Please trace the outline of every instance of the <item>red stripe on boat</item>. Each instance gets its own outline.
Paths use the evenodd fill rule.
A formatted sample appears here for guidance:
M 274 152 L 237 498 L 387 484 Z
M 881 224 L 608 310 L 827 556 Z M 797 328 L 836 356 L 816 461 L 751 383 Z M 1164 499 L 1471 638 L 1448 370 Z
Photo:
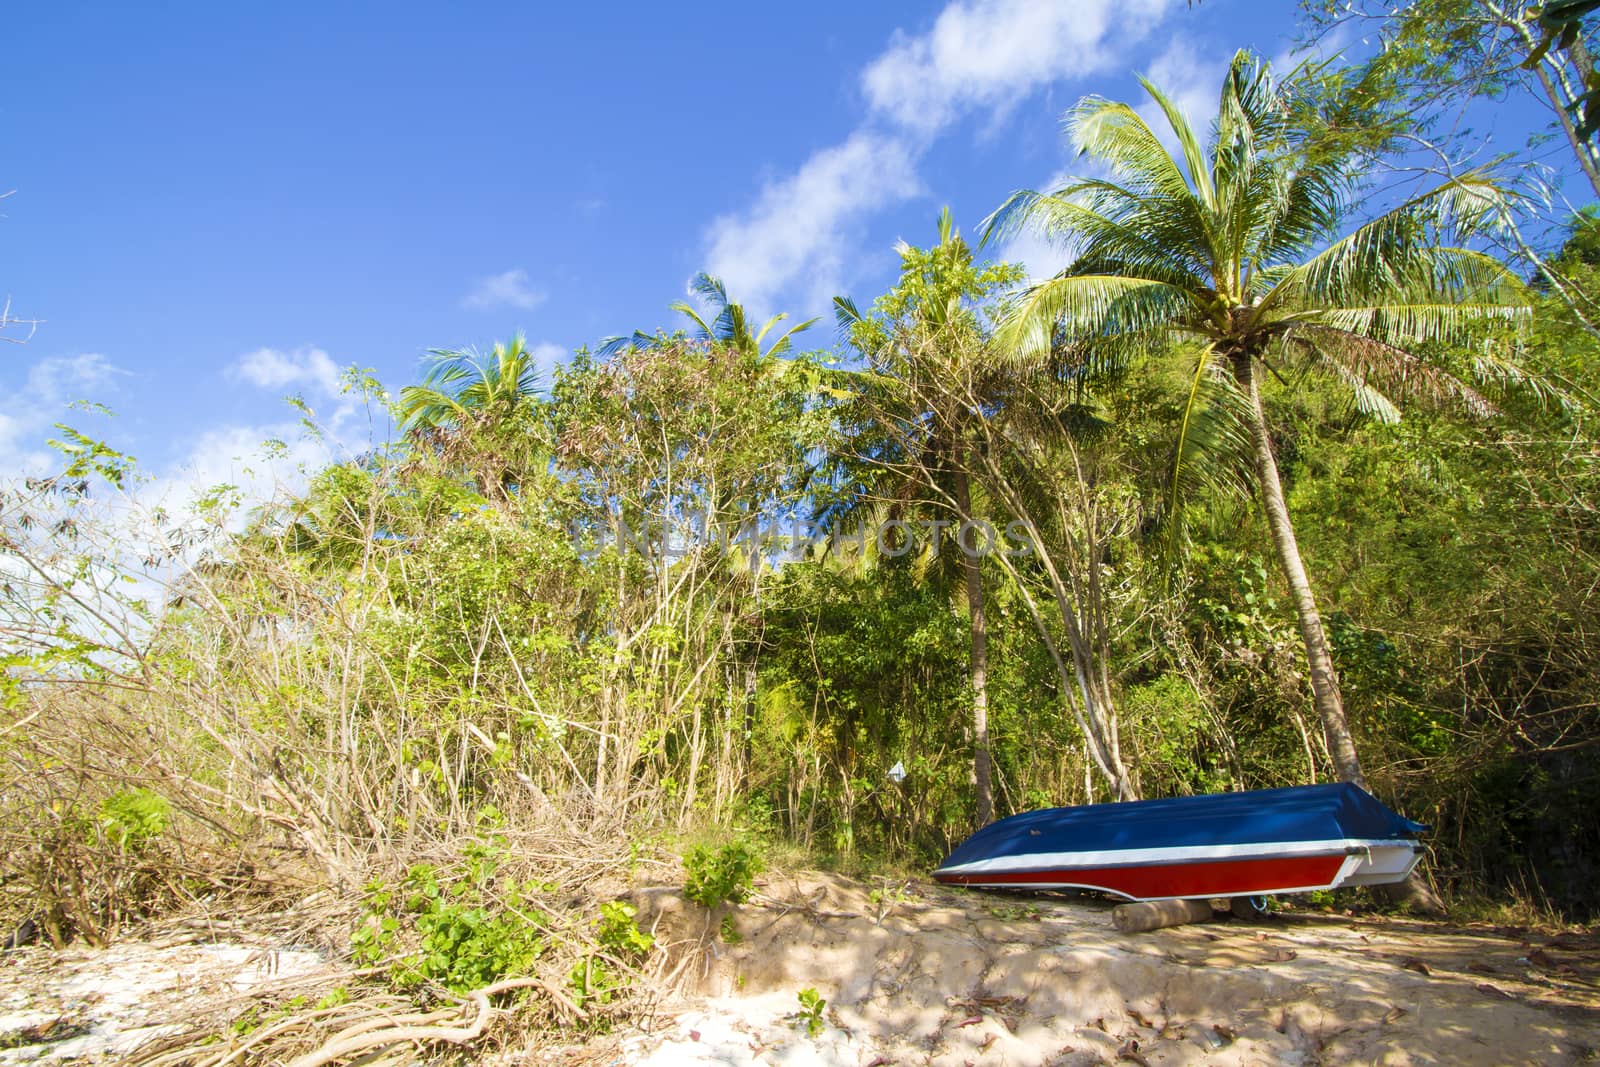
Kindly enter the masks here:
M 1346 858 L 1342 854 L 1099 868 L 1061 868 L 1032 871 L 1004 871 L 955 874 L 934 873 L 935 880 L 948 884 L 998 886 L 1003 885 L 1030 886 L 1070 885 L 1101 889 L 1138 899 L 1218 896 L 1275 892 L 1295 888 L 1326 886 L 1333 882 Z

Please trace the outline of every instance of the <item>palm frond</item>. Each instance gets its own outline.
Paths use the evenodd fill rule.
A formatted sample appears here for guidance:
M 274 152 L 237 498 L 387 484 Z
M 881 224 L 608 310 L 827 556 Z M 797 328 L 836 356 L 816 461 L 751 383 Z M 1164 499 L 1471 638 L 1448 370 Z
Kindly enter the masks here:
M 1235 382 L 1227 362 L 1210 343 L 1194 351 L 1193 369 L 1173 445 L 1163 518 L 1168 554 L 1175 554 L 1183 532 L 1183 517 L 1188 501 L 1207 488 L 1223 496 L 1249 496 L 1254 488 L 1253 443 L 1250 428 L 1250 402 Z
M 1087 95 L 1068 113 L 1065 126 L 1080 155 L 1088 154 L 1107 164 L 1115 175 L 1141 194 L 1159 193 L 1171 199 L 1195 195 L 1181 169 L 1144 120 L 1130 105 Z M 1186 129 L 1188 124 L 1174 111 Z
M 636 329 L 630 336 L 611 336 L 602 339 L 595 353 L 601 358 L 609 358 L 629 349 L 647 349 L 659 346 L 666 339 L 661 335 L 650 335 Z
M 1529 370 L 1495 350 L 1486 348 L 1472 359 L 1472 372 L 1477 381 L 1499 393 L 1519 391 L 1531 397 L 1541 406 L 1565 412 L 1572 412 L 1576 406 L 1572 385 Z M 1584 396 L 1588 404 L 1595 405 L 1595 398 Z M 1577 394 L 1584 395 L 1580 388 Z
M 1429 275 L 1439 265 L 1438 245 L 1451 243 L 1441 238 L 1471 236 L 1484 222 L 1506 208 L 1506 199 L 1496 183 L 1475 171 L 1414 197 L 1369 222 L 1283 275 L 1259 302 L 1263 309 L 1279 306 L 1337 306 L 1402 289 Z M 1469 257 L 1464 253 L 1457 257 L 1463 263 Z
M 1296 318 L 1299 324 L 1321 325 L 1355 334 L 1359 334 L 1396 345 L 1415 345 L 1438 342 L 1461 343 L 1469 340 L 1474 330 L 1490 322 L 1520 323 L 1528 320 L 1527 308 L 1496 302 L 1465 301 L 1458 303 L 1429 301 L 1416 303 L 1398 303 L 1333 308 L 1306 313 Z
M 1014 359 L 1037 359 L 1050 353 L 1057 324 L 1086 337 L 1110 336 L 1151 331 L 1170 326 L 1191 306 L 1191 298 L 1182 289 L 1164 282 L 1111 275 L 1076 275 L 1046 280 L 1026 290 L 1017 301 L 1014 310 L 995 335 L 999 349 Z
M 841 340 L 847 340 L 852 329 L 857 325 L 865 321 L 865 317 L 853 300 L 849 296 L 838 295 L 833 298 L 834 315 L 837 334 Z
M 677 301 L 668 305 L 669 309 L 682 314 L 693 322 L 696 328 L 696 340 L 711 340 L 716 338 L 717 334 L 712 325 L 707 324 L 698 311 L 693 305 L 683 301 Z
M 690 291 L 706 300 L 713 308 L 719 311 L 730 303 L 724 281 L 703 271 L 696 274 L 690 284 Z
M 1110 273 L 1088 265 L 1116 263 L 1120 272 L 1178 285 L 1203 284 L 1209 264 L 1203 247 L 1195 247 L 1185 239 L 1195 231 L 1184 226 L 1181 233 L 1142 212 L 1102 211 L 1080 201 L 1087 199 L 1104 207 L 1103 199 L 1118 199 L 1131 204 L 1137 199 L 1134 193 L 1100 180 L 1084 180 L 1050 195 L 1027 191 L 1014 193 L 986 223 L 994 233 L 1006 235 L 1026 227 L 1059 244 L 1077 243 L 1082 249 L 1071 273 Z
M 1138 81 L 1162 111 L 1179 144 L 1190 179 L 1190 185 L 1202 203 L 1213 212 L 1216 208 L 1216 190 L 1203 152 L 1188 117 L 1169 97 L 1145 78 L 1139 77 Z M 1167 153 L 1163 145 L 1161 152 Z
M 789 351 L 793 346 L 794 337 L 814 325 L 820 318 L 814 317 L 798 323 L 791 327 L 775 340 L 764 354 L 768 356 L 777 356 Z M 757 346 L 773 325 L 786 316 L 780 315 L 771 320 L 763 328 L 757 339 Z
M 487 356 L 473 349 L 431 350 L 428 358 L 432 364 L 421 385 L 402 388 L 398 410 L 402 425 L 408 429 L 428 429 L 459 423 L 476 414 L 489 413 L 504 414 L 539 389 L 539 370 L 520 332 L 508 342 L 496 344 Z
M 432 427 L 456 421 L 465 414 L 465 409 L 449 392 L 423 385 L 410 385 L 402 388 L 399 394 L 398 413 L 401 426 L 405 429 Z
M 1457 404 L 1474 417 L 1486 417 L 1495 413 L 1495 406 L 1474 388 L 1442 368 L 1409 351 L 1369 336 L 1324 325 L 1308 325 L 1296 328 L 1287 338 L 1289 346 L 1318 360 L 1359 391 L 1376 390 L 1382 394 L 1383 403 L 1357 395 L 1358 404 L 1366 404 L 1385 421 L 1398 420 L 1399 414 L 1384 409 L 1396 398 L 1436 407 Z

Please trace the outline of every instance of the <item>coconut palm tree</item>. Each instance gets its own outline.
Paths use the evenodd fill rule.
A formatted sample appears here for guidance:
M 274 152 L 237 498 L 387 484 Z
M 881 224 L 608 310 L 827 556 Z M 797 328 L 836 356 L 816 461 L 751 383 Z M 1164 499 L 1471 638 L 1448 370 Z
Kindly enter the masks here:
M 458 457 L 470 465 L 481 492 L 490 499 L 507 499 L 522 479 L 541 472 L 548 451 L 542 427 L 533 424 L 530 403 L 540 386 L 538 366 L 522 334 L 517 332 L 509 342 L 496 343 L 487 355 L 473 349 L 431 350 L 431 367 L 421 384 L 402 388 L 396 413 L 404 430 L 442 455 Z
M 425 430 L 463 426 L 469 422 L 506 418 L 539 389 L 539 372 L 534 356 L 527 348 L 524 334 L 518 333 L 508 342 L 496 343 L 487 355 L 470 348 L 450 350 L 437 349 L 429 351 L 431 366 L 422 384 L 402 387 L 398 412 L 405 430 Z
M 1349 159 L 1316 150 L 1296 136 L 1294 83 L 1275 83 L 1266 64 L 1241 51 L 1225 76 L 1211 144 L 1204 150 L 1190 122 L 1166 95 L 1143 82 L 1178 146 L 1171 154 L 1133 106 L 1090 96 L 1067 114 L 1067 130 L 1078 149 L 1108 167 L 1109 177 L 1078 180 L 1051 194 L 1017 192 L 987 221 L 986 240 L 1025 226 L 1076 244 L 1076 258 L 1063 272 L 1025 291 L 998 337 L 1002 349 L 1024 358 L 1042 354 L 1061 330 L 1123 361 L 1147 353 L 1179 351 L 1192 361 L 1172 469 L 1172 521 L 1185 484 L 1217 472 L 1219 451 L 1248 456 L 1248 480 L 1260 497 L 1278 562 L 1290 589 L 1309 666 L 1314 701 L 1337 773 L 1345 780 L 1364 783 L 1323 625 L 1296 541 L 1259 389 L 1262 372 L 1295 362 L 1329 373 L 1352 390 L 1361 409 L 1383 420 L 1398 418 L 1397 400 L 1455 401 L 1480 414 L 1491 407 L 1476 389 L 1426 357 L 1431 347 L 1467 345 L 1488 323 L 1523 320 L 1528 310 L 1519 284 L 1502 263 L 1463 244 L 1505 206 L 1500 189 L 1484 174 L 1469 173 L 1406 200 L 1341 236 L 1340 224 L 1353 206 L 1358 182 Z
M 785 312 L 772 317 L 757 331 L 752 334 L 743 304 L 730 301 L 723 280 L 701 271 L 690 283 L 691 290 L 705 301 L 711 314 L 709 319 L 687 301 L 674 301 L 669 308 L 686 316 L 694 325 L 694 340 L 722 342 L 748 354 L 779 356 L 792 349 L 795 335 L 809 328 L 818 320 L 814 318 L 798 323 L 779 335 L 763 350 L 762 346 L 768 335 L 789 316 Z M 669 339 L 662 335 L 651 335 L 637 330 L 630 336 L 605 337 L 597 351 L 603 357 L 627 347 L 651 348 L 664 343 Z

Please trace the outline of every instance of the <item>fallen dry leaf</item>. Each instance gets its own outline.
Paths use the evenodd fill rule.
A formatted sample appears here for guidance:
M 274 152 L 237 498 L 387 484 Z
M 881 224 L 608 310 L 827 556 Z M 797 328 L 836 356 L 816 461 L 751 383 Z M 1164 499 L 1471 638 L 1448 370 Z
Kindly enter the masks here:
M 1383 1022 L 1386 1024 L 1391 1024 L 1408 1014 L 1407 1010 L 1398 1006 L 1394 1006 L 1384 1017 Z
M 1407 956 L 1402 959 L 1401 964 L 1405 969 L 1412 970 L 1427 976 L 1432 974 L 1431 968 L 1420 958 L 1413 956 Z
M 1511 994 L 1488 983 L 1482 983 L 1475 986 L 1477 990 L 1500 999 L 1504 999 L 1508 1000 L 1515 999 Z

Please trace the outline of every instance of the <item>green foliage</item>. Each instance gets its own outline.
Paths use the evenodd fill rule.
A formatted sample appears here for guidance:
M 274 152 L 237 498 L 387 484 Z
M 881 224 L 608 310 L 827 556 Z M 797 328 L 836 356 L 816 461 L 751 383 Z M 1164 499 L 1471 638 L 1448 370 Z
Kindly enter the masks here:
M 759 854 L 747 842 L 735 841 L 713 850 L 705 845 L 694 846 L 683 858 L 686 875 L 684 896 L 708 908 L 715 908 L 724 903 L 741 903 L 747 899 L 752 889 L 755 877 L 763 868 Z
M 1017 904 L 987 904 L 984 909 L 993 917 L 999 920 L 1008 922 L 1023 921 L 1036 921 L 1040 919 L 1041 913 L 1037 905 L 1023 903 Z
M 347 987 L 341 985 L 326 994 L 315 1003 L 314 1010 L 321 1011 L 341 1006 L 349 1001 L 349 992 Z
M 596 938 L 603 947 L 624 958 L 643 957 L 655 944 L 654 936 L 639 929 L 637 922 L 637 907 L 621 900 L 602 903 L 596 926 Z
M 507 423 L 539 388 L 537 363 L 520 332 L 507 343 L 497 343 L 487 355 L 470 350 L 435 350 L 430 353 L 432 363 L 424 384 L 402 388 L 398 412 L 403 425 L 418 430 L 462 425 L 478 420 Z
M 395 890 L 377 881 L 368 884 L 365 895 L 367 907 L 351 939 L 352 960 L 363 966 L 388 966 L 393 983 L 402 989 L 434 984 L 461 994 L 503 978 L 524 975 L 548 948 L 544 932 L 551 920 L 526 900 L 536 886 L 495 886 L 496 859 L 490 850 L 479 850 L 467 857 L 462 874 L 446 876 L 430 864 L 413 865 Z
M 1137 761 L 1143 786 L 1152 795 L 1162 795 L 1227 791 L 1232 782 L 1226 766 L 1219 766 L 1209 740 L 1213 722 L 1193 685 L 1170 673 L 1145 684 L 1131 686 L 1124 695 L 1121 707 L 1129 736 L 1135 740 L 1139 748 Z
M 795 1014 L 799 1023 L 813 1040 L 821 1036 L 827 1026 L 824 1017 L 827 1002 L 815 988 L 805 988 L 796 995 L 801 1009 Z
M 573 992 L 576 1003 L 581 1007 L 610 1003 L 613 997 L 625 984 L 622 978 L 604 961 L 593 955 L 585 955 L 573 965 L 568 974 L 568 986 Z
M 162 834 L 170 824 L 171 806 L 165 798 L 147 789 L 136 788 L 117 792 L 103 800 L 100 807 L 99 827 L 104 837 L 119 849 L 138 849 Z
M 242 490 L 216 485 L 134 545 L 97 504 L 142 480 L 128 455 L 66 427 L 58 473 L 0 487 L 1 629 L 16 640 L 0 656 L 0 793 L 16 816 L 0 829 L 0 877 L 54 938 L 101 937 L 166 905 L 239 884 L 236 863 L 208 878 L 195 859 L 291 831 L 345 857 L 435 858 L 368 885 L 351 957 L 422 1000 L 548 966 L 588 1005 L 614 1004 L 655 943 L 625 901 L 552 919 L 547 885 L 525 882 L 493 834 L 577 797 L 630 831 L 629 870 L 650 870 L 647 843 L 715 827 L 747 838 L 685 857 L 685 895 L 710 908 L 746 899 L 762 863 L 749 839 L 860 870 L 923 869 L 972 829 L 974 742 L 970 609 L 948 529 L 901 558 L 870 543 L 872 523 L 947 521 L 962 471 L 975 509 L 1002 518 L 1033 508 L 1048 557 L 978 568 L 988 625 L 988 738 L 1002 810 L 1106 799 L 1069 701 L 1099 673 L 1140 791 L 1149 796 L 1315 780 L 1329 775 L 1290 598 L 1251 502 L 1240 366 L 1249 365 L 1373 789 L 1409 815 L 1431 822 L 1441 881 L 1589 913 L 1600 862 L 1596 774 L 1600 552 L 1595 422 L 1600 350 L 1586 293 L 1600 292 L 1600 226 L 1584 212 L 1526 294 L 1471 241 L 1487 210 L 1520 209 L 1474 173 L 1365 226 L 1357 167 L 1414 124 L 1394 107 L 1448 75 L 1454 92 L 1516 89 L 1500 72 L 1471 69 L 1483 46 L 1473 0 L 1410 7 L 1377 62 L 1352 70 L 1323 66 L 1282 94 L 1249 60 L 1230 69 L 1216 142 L 1174 124 L 1180 159 L 1141 127 L 1146 112 L 1092 98 L 1073 112 L 1074 135 L 1118 177 L 1011 204 L 1084 252 L 1071 272 L 1017 295 L 1017 268 L 979 261 L 946 214 L 931 248 L 903 247 L 895 287 L 867 305 L 838 304 L 860 364 L 795 353 L 798 331 L 754 324 L 713 278 L 696 279 L 707 306 L 682 307 L 704 339 L 662 335 L 573 359 L 542 392 L 524 342 L 440 354 L 394 412 L 409 428 L 402 442 L 310 473 L 302 498 L 263 509 L 238 536 Z M 1052 600 L 1044 566 L 1076 551 L 1103 629 L 1090 663 L 1053 664 L 1076 619 L 1034 623 L 1028 599 Z M 753 522 L 840 516 L 867 539 L 791 558 L 737 536 Z M 992 336 L 1016 302 L 1034 313 L 1017 346 Z M 588 930 L 596 947 L 573 965 L 548 956 Z M 1519 365 L 1500 359 L 1526 315 L 1534 307 Z M 1162 521 L 1182 512 L 1187 543 L 1163 540 Z M 870 896 L 881 914 L 905 898 L 887 885 Z M 802 1013 L 819 1025 L 824 1002 L 809 989 Z

